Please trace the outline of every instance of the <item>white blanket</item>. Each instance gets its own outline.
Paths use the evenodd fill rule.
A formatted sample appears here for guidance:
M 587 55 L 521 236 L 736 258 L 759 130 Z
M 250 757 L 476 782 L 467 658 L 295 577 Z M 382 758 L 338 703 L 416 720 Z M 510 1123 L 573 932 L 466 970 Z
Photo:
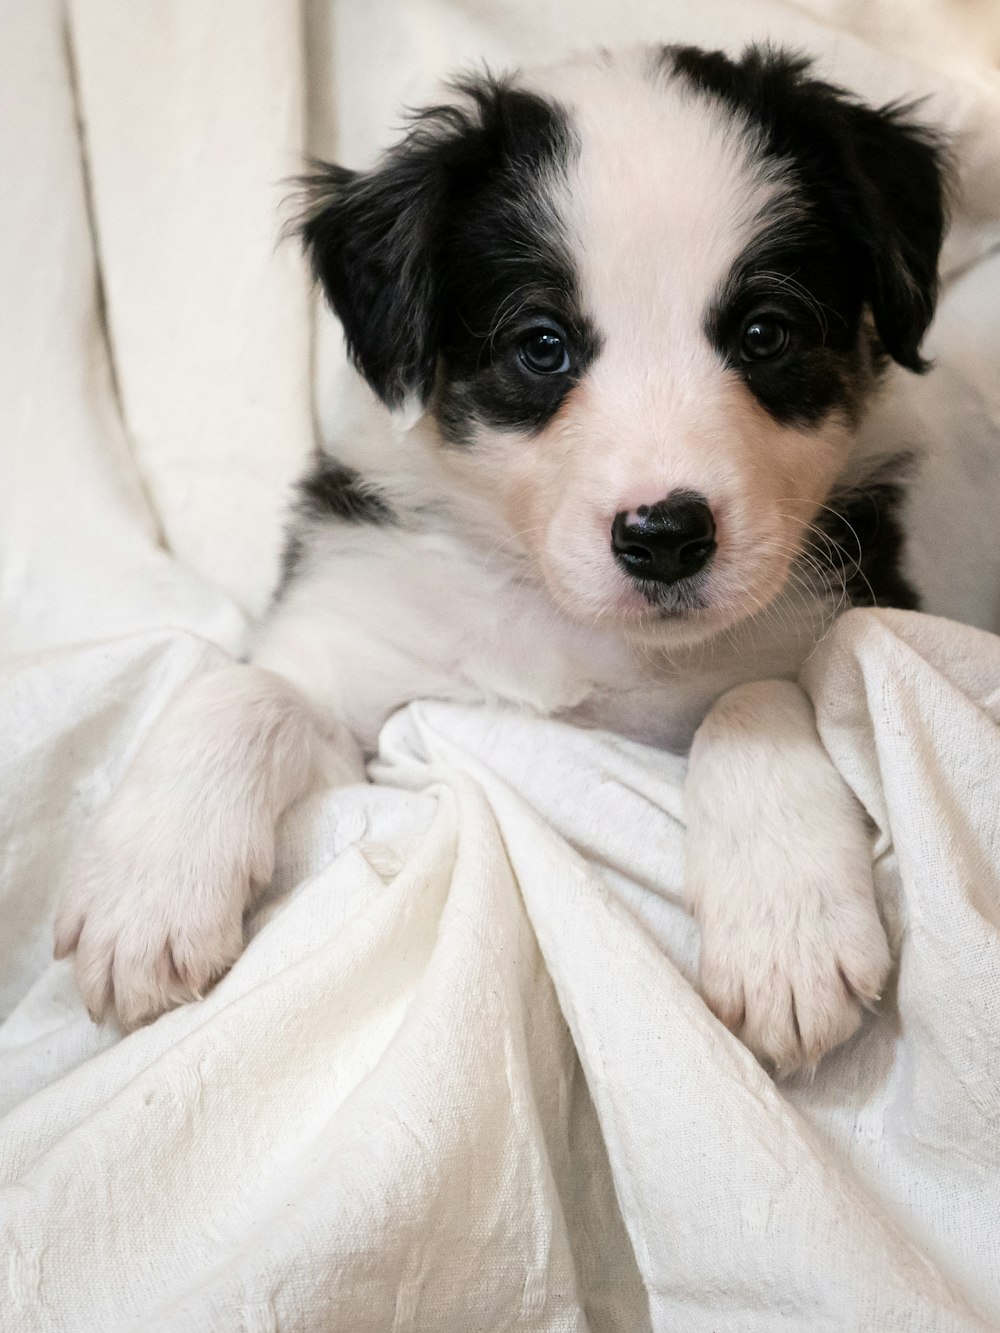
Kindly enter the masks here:
M 0 780 L 0 1331 L 26 1330 L 522 1330 L 993 1330 L 1000 1317 L 1000 638 L 923 615 L 855 611 L 837 625 L 804 673 L 827 748 L 875 822 L 878 895 L 898 963 L 892 988 L 856 1038 L 808 1077 L 776 1086 L 697 998 L 695 930 L 679 905 L 683 761 L 617 739 L 497 710 L 417 703 L 388 723 L 371 785 L 307 798 L 283 822 L 276 879 L 243 959 L 208 997 L 125 1039 L 89 1023 L 66 965 L 49 963 L 53 894 L 86 819 L 107 797 L 151 722 L 180 683 L 241 642 L 244 610 L 262 605 L 280 541 L 281 490 L 311 443 L 306 289 L 294 256 L 273 250 L 276 178 L 295 170 L 306 85 L 314 144 L 330 152 L 334 114 L 346 155 L 363 158 L 403 100 L 458 57 L 550 55 L 572 43 L 646 36 L 735 43 L 770 32 L 823 51 L 827 71 L 876 98 L 933 89 L 938 117 L 962 134 L 965 187 L 946 261 L 949 290 L 932 338 L 944 388 L 927 400 L 946 427 L 1000 440 L 1000 262 L 1000 96 L 987 57 L 1000 51 L 997 29 L 959 30 L 944 3 L 927 3 L 921 33 L 892 7 L 860 38 L 778 5 L 583 4 L 570 11 L 527 4 L 357 3 L 299 8 L 251 0 L 137 6 L 125 0 L 73 0 L 66 44 L 57 5 L 0 3 L 2 389 Z M 340 355 L 324 334 L 320 365 Z

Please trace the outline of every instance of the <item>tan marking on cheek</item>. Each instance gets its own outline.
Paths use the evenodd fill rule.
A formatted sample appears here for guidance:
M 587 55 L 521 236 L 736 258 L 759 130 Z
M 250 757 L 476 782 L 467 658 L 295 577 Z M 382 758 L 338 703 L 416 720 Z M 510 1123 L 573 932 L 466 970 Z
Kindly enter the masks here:
M 574 461 L 578 454 L 578 432 L 575 420 L 567 414 L 558 418 L 539 434 L 525 443 L 524 453 L 520 461 L 520 488 L 519 503 L 529 505 L 544 514 L 552 512 L 557 506 L 566 489 L 572 486 Z
M 830 423 L 821 431 L 803 432 L 786 430 L 781 432 L 782 438 L 776 451 L 776 462 L 780 469 L 778 481 L 783 490 L 782 498 L 786 506 L 791 507 L 804 518 L 810 517 L 819 505 L 825 502 L 832 484 L 843 467 L 849 451 L 849 436 L 846 428 L 837 423 Z
M 495 452 L 496 456 L 491 472 L 491 492 L 507 523 L 528 549 L 537 555 L 544 543 L 548 526 L 557 498 L 557 483 L 559 472 L 558 441 L 552 438 L 556 432 L 548 430 L 534 437 L 513 436 L 504 438 Z
M 540 519 L 537 489 L 529 470 L 520 467 L 508 480 L 503 496 L 503 502 L 506 519 L 511 526 L 522 538 L 530 549 L 535 550 L 538 546 Z

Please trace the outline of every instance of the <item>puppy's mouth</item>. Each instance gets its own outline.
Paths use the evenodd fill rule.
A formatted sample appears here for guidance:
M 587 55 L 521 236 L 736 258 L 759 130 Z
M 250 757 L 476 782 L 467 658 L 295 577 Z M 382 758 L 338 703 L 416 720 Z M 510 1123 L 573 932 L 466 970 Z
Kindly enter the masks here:
M 704 576 L 697 576 L 667 585 L 650 579 L 634 579 L 632 587 L 642 602 L 636 608 L 645 619 L 652 610 L 658 620 L 671 621 L 680 620 L 710 609 L 711 603 L 707 593 Z

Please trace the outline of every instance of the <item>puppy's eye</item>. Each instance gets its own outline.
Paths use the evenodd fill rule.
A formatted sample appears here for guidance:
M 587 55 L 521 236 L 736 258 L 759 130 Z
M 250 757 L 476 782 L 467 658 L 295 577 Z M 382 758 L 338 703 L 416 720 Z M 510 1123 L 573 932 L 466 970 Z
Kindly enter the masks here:
M 789 341 L 789 332 L 786 326 L 776 319 L 760 317 L 751 321 L 744 330 L 741 343 L 740 354 L 745 361 L 761 361 L 775 358 L 785 350 Z
M 565 340 L 561 333 L 551 328 L 538 328 L 530 332 L 519 344 L 518 354 L 522 363 L 532 372 L 541 375 L 549 375 L 565 373 L 570 367 L 569 356 Z

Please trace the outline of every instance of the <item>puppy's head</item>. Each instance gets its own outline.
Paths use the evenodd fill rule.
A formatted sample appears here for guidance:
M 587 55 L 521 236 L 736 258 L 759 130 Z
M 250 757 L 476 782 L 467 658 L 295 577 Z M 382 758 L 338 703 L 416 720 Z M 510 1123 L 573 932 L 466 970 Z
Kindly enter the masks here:
M 847 460 L 860 410 L 887 359 L 921 371 L 920 344 L 933 312 L 943 224 L 940 152 L 933 137 L 894 107 L 876 111 L 811 76 L 805 60 L 754 47 L 739 61 L 687 47 L 601 56 L 503 80 L 477 78 L 455 85 L 455 102 L 420 113 L 405 139 L 368 174 L 327 167 L 313 179 L 303 232 L 316 275 L 342 322 L 352 358 L 373 389 L 391 408 L 414 398 L 426 407 L 431 436 L 459 488 L 486 504 L 564 609 L 587 621 L 617 621 L 628 632 L 689 641 L 712 634 L 771 603 L 786 585 L 811 521 Z

